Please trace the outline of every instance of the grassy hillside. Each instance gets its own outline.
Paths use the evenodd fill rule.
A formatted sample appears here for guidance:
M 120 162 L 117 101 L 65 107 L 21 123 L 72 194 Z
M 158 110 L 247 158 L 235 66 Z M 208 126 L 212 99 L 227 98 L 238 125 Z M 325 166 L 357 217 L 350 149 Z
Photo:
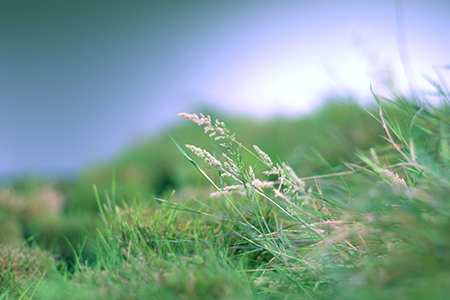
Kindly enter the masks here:
M 274 299 L 445 299 L 450 293 L 448 282 L 450 262 L 448 191 L 450 186 L 450 96 L 441 91 L 441 105 L 432 106 L 423 101 L 395 97 L 391 100 L 375 98 L 374 105 L 366 110 L 351 100 L 330 101 L 313 113 L 295 118 L 256 119 L 248 117 L 223 115 L 213 111 L 204 112 L 205 116 L 189 115 L 172 128 L 126 151 L 113 162 L 91 168 L 73 182 L 46 182 L 27 180 L 3 188 L 0 198 L 1 216 L 0 298 L 5 299 Z M 205 125 L 215 136 L 204 134 Z

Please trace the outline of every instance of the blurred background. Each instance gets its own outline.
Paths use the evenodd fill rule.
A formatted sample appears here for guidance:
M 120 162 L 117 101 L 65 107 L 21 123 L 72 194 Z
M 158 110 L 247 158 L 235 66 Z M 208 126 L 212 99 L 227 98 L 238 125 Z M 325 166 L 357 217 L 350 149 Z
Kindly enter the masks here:
M 4 178 L 23 172 L 68 176 L 93 162 L 112 159 L 127 147 L 178 122 L 177 113 L 207 107 L 232 113 L 246 113 L 262 119 L 277 115 L 297 116 L 317 108 L 324 99 L 333 95 L 352 96 L 362 102 L 371 101 L 369 86 L 381 94 L 393 91 L 404 93 L 430 89 L 422 75 L 437 77 L 434 68 L 450 64 L 450 0 L 413 0 L 398 2 L 387 0 L 365 1 L 254 1 L 250 0 L 208 1 L 54 1 L 0 1 L 0 175 Z M 397 28 L 401 30 L 400 42 L 409 52 L 399 56 Z M 407 64 L 402 67 L 401 56 Z

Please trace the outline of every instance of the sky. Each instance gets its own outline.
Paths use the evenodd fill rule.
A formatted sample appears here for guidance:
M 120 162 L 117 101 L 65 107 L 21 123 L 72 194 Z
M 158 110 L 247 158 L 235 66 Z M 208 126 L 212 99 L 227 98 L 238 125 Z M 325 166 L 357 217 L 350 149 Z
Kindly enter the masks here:
M 103 1 L 69 0 L 14 1 L 0 0 L 0 175 L 25 171 L 42 172 L 72 172 L 93 162 L 111 158 L 137 140 L 155 133 L 177 120 L 176 113 L 196 109 L 201 102 L 229 111 L 249 113 L 264 118 L 274 114 L 296 115 L 313 110 L 325 97 L 353 95 L 362 101 L 370 101 L 370 84 L 376 93 L 387 94 L 386 79 L 391 77 L 398 91 L 404 93 L 431 88 L 424 78 L 424 74 L 436 78 L 436 69 L 450 64 L 450 0 L 361 1 L 301 0 L 256 1 L 249 0 L 207 1 L 194 0 L 140 1 Z M 399 56 L 399 43 L 406 50 Z M 408 70 L 410 86 L 404 69 Z M 449 78 L 448 70 L 442 74 Z

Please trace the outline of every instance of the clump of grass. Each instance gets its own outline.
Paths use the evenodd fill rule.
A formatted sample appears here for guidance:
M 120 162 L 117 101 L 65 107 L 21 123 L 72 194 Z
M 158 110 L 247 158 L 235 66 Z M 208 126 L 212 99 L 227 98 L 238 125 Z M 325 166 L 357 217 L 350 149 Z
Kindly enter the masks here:
M 240 239 L 235 245 L 244 245 L 247 252 L 257 251 L 268 256 L 253 270 L 261 275 L 256 282 L 269 282 L 259 288 L 273 292 L 274 281 L 278 293 L 284 291 L 307 297 L 384 298 L 395 295 L 405 298 L 439 298 L 449 293 L 448 285 L 450 220 L 447 197 L 450 187 L 449 153 L 450 123 L 447 112 L 450 102 L 447 94 L 441 94 L 443 102 L 437 107 L 425 102 L 422 107 L 401 97 L 391 100 L 374 96 L 379 105 L 378 116 L 373 115 L 384 131 L 387 144 L 358 154 L 359 160 L 345 164 L 348 170 L 300 179 L 288 164 L 273 163 L 269 156 L 254 144 L 252 151 L 239 142 L 222 121 L 211 121 L 210 116 L 183 113 L 178 115 L 205 127 L 205 132 L 221 143 L 213 153 L 195 146 L 185 146 L 205 162 L 203 166 L 192 158 L 177 144 L 180 151 L 200 172 L 216 190 L 213 195 L 221 195 L 234 213 L 227 215 L 227 221 L 242 229 L 233 232 Z M 399 111 L 402 118 L 390 118 L 387 111 Z M 254 157 L 251 163 L 244 161 L 242 150 Z M 283 280 L 277 281 L 266 274 L 275 271 Z M 273 177 L 256 178 L 256 171 Z M 219 173 L 216 182 L 208 169 Z
M 352 192 L 354 199 L 344 213 L 343 218 L 353 223 L 351 229 L 346 230 L 346 236 L 354 241 L 354 247 L 360 252 L 361 258 L 357 259 L 352 270 L 340 273 L 340 292 L 349 299 L 398 297 L 408 299 L 443 299 L 450 293 L 448 282 L 448 271 L 450 266 L 449 217 L 450 208 L 447 196 L 450 188 L 449 145 L 450 122 L 448 116 L 444 113 L 449 107 L 449 95 L 443 94 L 441 106 L 437 107 L 426 103 L 420 106 L 399 97 L 392 101 L 375 97 L 381 106 L 377 118 L 386 133 L 385 138 L 390 145 L 380 151 L 373 150 L 369 153 L 358 155 L 366 166 L 360 166 L 361 187 L 354 186 Z M 403 119 L 393 119 L 383 113 L 386 105 L 395 105 L 406 115 Z
M 31 247 L 24 245 L 18 247 L 10 245 L 0 244 L 0 290 L 2 293 L 2 298 L 10 296 L 22 298 L 26 296 L 31 298 L 43 278 L 55 272 L 56 268 L 56 263 L 53 257 L 49 252 L 43 251 L 36 247 L 35 246 Z
M 256 262 L 254 272 L 259 272 L 263 278 L 266 273 L 275 272 L 284 277 L 285 291 L 293 289 L 309 296 L 322 294 L 321 285 L 326 284 L 319 274 L 322 266 L 313 262 L 308 256 L 312 248 L 323 240 L 326 234 L 336 223 L 331 214 L 330 209 L 338 206 L 316 198 L 311 187 L 307 186 L 304 180 L 298 177 L 291 167 L 283 163 L 274 163 L 270 157 L 256 145 L 253 146 L 254 152 L 238 142 L 235 136 L 226 127 L 225 123 L 217 120 L 213 123 L 209 116 L 183 113 L 179 115 L 203 126 L 208 134 L 220 143 L 221 151 L 215 157 L 207 151 L 191 145 L 185 146 L 202 159 L 212 169 L 219 173 L 219 183 L 215 182 L 203 167 L 188 155 L 181 147 L 177 145 L 182 154 L 189 160 L 212 185 L 217 191 L 212 195 L 221 195 L 232 210 L 233 214 L 227 214 L 227 221 L 235 226 L 234 233 L 239 239 L 233 247 L 242 247 L 246 250 L 243 254 L 255 252 L 265 258 L 261 261 Z M 241 151 L 245 151 L 254 157 L 254 163 L 250 165 L 245 162 Z M 266 289 L 271 289 L 261 283 L 266 281 L 260 278 L 257 283 Z M 262 179 L 256 177 L 257 171 L 267 177 Z
M 228 259 L 228 253 L 223 241 L 227 237 L 214 237 L 223 232 L 217 228 L 198 211 L 199 218 L 192 220 L 187 213 L 196 211 L 169 201 L 163 203 L 180 210 L 160 208 L 150 203 L 117 204 L 114 185 L 109 193 L 105 193 L 105 202 L 101 202 L 100 195 L 96 192 L 101 217 L 104 223 L 104 227 L 99 234 L 99 238 L 96 242 L 97 260 L 94 265 L 84 260 L 82 249 L 84 245 L 75 246 L 76 256 L 75 266 L 71 275 L 63 270 L 62 275 L 43 283 L 38 292 L 39 297 L 49 299 L 93 298 L 98 299 L 141 299 L 151 297 L 157 299 L 228 299 L 253 298 L 254 291 L 250 286 L 250 281 L 239 263 L 246 264 L 244 259 L 231 263 Z

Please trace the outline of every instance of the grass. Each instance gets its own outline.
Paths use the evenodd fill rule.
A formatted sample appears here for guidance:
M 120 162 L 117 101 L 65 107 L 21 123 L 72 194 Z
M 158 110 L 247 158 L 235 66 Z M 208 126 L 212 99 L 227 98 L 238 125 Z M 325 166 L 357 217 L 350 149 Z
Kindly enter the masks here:
M 276 120 L 265 123 L 254 119 L 239 118 L 226 124 L 203 115 L 181 114 L 191 126 L 181 125 L 163 144 L 158 138 L 144 143 L 113 162 L 115 172 L 103 166 L 88 172 L 74 183 L 42 184 L 30 183 L 5 189 L 0 199 L 3 210 L 2 225 L 15 230 L 4 240 L 14 241 L 14 245 L 2 245 L 3 253 L 0 259 L 0 299 L 370 299 L 446 299 L 450 292 L 450 206 L 448 199 L 450 188 L 450 96 L 441 87 L 438 91 L 439 106 L 399 96 L 387 100 L 374 95 L 377 105 L 366 111 L 352 101 L 329 104 L 314 114 L 297 119 Z M 55 204 L 38 195 L 51 190 L 63 190 L 67 203 L 52 210 Z M 152 165 L 161 168 L 160 178 L 144 168 Z M 26 245 L 14 232 L 25 232 L 30 228 Z M 248 129 L 241 136 L 230 131 L 232 127 Z M 59 258 L 70 252 L 70 262 Z M 86 186 L 89 181 L 97 185 L 87 191 Z

